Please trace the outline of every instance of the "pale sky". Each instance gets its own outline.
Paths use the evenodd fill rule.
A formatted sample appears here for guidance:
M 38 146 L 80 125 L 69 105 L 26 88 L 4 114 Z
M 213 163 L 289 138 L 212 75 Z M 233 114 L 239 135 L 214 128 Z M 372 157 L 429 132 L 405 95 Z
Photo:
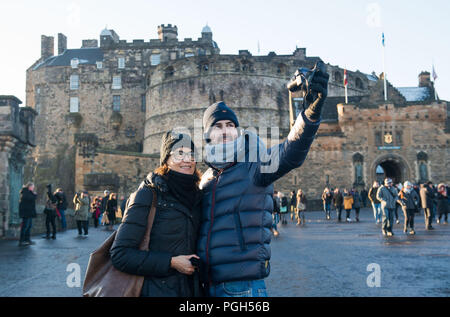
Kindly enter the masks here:
M 212 30 L 214 40 L 218 43 L 222 54 L 238 54 L 238 50 L 247 49 L 254 55 L 267 55 L 271 50 L 278 54 L 292 54 L 296 47 L 307 47 L 307 56 L 319 56 L 327 63 L 367 73 L 374 71 L 378 74 L 382 72 L 382 56 L 381 33 L 386 32 L 386 71 L 388 80 L 396 87 L 418 86 L 418 75 L 422 70 L 431 72 L 433 61 L 438 75 L 436 86 L 440 99 L 450 100 L 450 2 L 442 0 L 404 0 L 386 1 L 314 0 L 310 1 L 278 0 L 274 1 L 258 0 L 203 0 L 187 1 L 175 0 L 163 1 L 159 0 L 95 1 L 76 0 L 68 1 L 42 0 L 38 1 L 2 0 L 0 4 L 0 36 L 1 40 L 0 61 L 0 95 L 15 95 L 25 104 L 25 72 L 40 56 L 40 38 L 42 34 L 55 37 L 55 55 L 57 51 L 57 33 L 64 33 L 68 38 L 68 48 L 80 48 L 82 39 L 99 39 L 99 34 L 105 26 L 116 31 L 122 40 L 142 39 L 146 41 L 157 38 L 157 26 L 161 24 L 174 24 L 178 26 L 178 40 L 188 38 L 197 39 L 206 23 Z

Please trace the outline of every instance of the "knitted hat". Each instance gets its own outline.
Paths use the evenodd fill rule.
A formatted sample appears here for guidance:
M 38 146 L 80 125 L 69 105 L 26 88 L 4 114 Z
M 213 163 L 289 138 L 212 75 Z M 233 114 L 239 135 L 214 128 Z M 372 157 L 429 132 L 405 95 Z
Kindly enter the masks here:
M 225 120 L 229 120 L 233 122 L 239 128 L 239 122 L 237 117 L 233 110 L 232 110 L 222 101 L 209 106 L 205 111 L 203 118 L 203 128 L 206 133 L 213 125 L 219 121 Z
M 161 145 L 160 154 L 160 165 L 162 166 L 167 160 L 170 156 L 171 150 L 183 147 L 190 148 L 195 153 L 195 147 L 193 142 L 190 136 L 186 134 L 178 133 L 170 131 L 163 136 Z

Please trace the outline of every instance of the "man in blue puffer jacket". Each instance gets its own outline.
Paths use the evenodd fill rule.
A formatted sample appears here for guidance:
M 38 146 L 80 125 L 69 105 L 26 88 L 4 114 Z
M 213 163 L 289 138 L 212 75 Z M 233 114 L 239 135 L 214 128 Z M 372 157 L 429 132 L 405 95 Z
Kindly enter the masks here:
M 205 161 L 210 167 L 203 176 L 200 187 L 203 191 L 203 204 L 202 221 L 198 244 L 198 254 L 201 260 L 204 273 L 203 281 L 209 295 L 215 297 L 267 297 L 264 279 L 269 275 L 270 269 L 269 261 L 271 254 L 270 248 L 273 204 L 273 183 L 293 169 L 300 167 L 305 159 L 319 127 L 322 108 L 327 95 L 328 75 L 323 66 L 315 75 L 309 84 L 312 98 L 305 98 L 307 109 L 299 115 L 286 141 L 268 150 L 255 134 L 247 131 L 239 131 L 239 121 L 234 112 L 223 102 L 211 105 L 204 113 L 203 126 L 207 143 Z

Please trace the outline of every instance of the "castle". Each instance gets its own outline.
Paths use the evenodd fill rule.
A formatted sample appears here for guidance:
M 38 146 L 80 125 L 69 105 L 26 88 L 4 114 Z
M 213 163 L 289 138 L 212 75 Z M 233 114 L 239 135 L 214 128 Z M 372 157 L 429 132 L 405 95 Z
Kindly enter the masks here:
M 158 39 L 125 41 L 113 30 L 106 29 L 101 32 L 99 40 L 83 40 L 80 49 L 67 49 L 67 37 L 58 33 L 58 55 L 54 55 L 54 37 L 41 37 L 41 57 L 27 70 L 26 104 L 38 113 L 35 123 L 36 146 L 25 167 L 24 181 L 33 180 L 42 194 L 47 183 L 63 188 L 69 196 L 84 188 L 98 195 L 106 188 L 125 195 L 134 191 L 145 176 L 159 164 L 159 150 L 162 134 L 181 125 L 192 131 L 208 105 L 223 99 L 236 112 L 243 127 L 279 127 L 281 140 L 287 136 L 289 129 L 289 96 L 285 85 L 299 67 L 312 68 L 320 58 L 307 56 L 305 48 L 296 48 L 292 55 L 277 55 L 274 51 L 265 56 L 252 56 L 248 50 L 242 50 L 236 55 L 222 55 L 210 27 L 204 26 L 200 38 L 179 40 L 177 26 L 169 24 L 157 26 Z M 384 101 L 383 78 L 374 74 L 366 74 L 359 71 L 348 71 L 348 105 L 344 98 L 343 69 L 337 66 L 325 64 L 330 75 L 329 93 L 320 130 L 303 167 L 290 173 L 275 184 L 276 189 L 287 192 L 301 187 L 310 201 L 319 200 L 324 186 L 369 187 L 374 180 L 386 176 L 392 177 L 396 182 L 431 180 L 435 182 L 449 181 L 449 125 L 448 102 L 437 100 L 430 74 L 425 72 L 420 73 L 418 87 L 395 88 L 388 82 L 388 101 Z M 299 112 L 301 102 L 295 97 L 293 103 Z

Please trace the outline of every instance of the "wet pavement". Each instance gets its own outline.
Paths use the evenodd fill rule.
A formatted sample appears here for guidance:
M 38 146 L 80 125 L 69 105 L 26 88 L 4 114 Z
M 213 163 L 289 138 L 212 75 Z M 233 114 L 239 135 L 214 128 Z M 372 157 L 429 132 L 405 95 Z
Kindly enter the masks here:
M 279 226 L 280 236 L 272 240 L 271 274 L 266 280 L 269 296 L 331 296 L 450 296 L 450 225 L 434 224 L 435 231 L 425 231 L 423 216 L 416 216 L 416 236 L 410 236 L 403 233 L 401 224 L 394 226 L 395 237 L 389 238 L 382 237 L 380 225 L 374 223 L 371 210 L 367 209 L 361 212 L 361 223 L 338 223 L 334 220 L 326 221 L 322 212 L 306 213 L 307 222 L 304 227 L 298 227 L 289 221 L 288 226 Z M 18 247 L 17 241 L 0 241 L 0 296 L 28 296 L 77 297 L 81 295 L 81 287 L 90 253 L 112 233 L 91 227 L 88 238 L 79 238 L 76 230 L 59 233 L 56 240 L 46 240 L 38 236 L 33 238 L 36 244 L 32 246 Z M 379 287 L 368 287 L 368 279 L 370 286 L 379 281 Z

